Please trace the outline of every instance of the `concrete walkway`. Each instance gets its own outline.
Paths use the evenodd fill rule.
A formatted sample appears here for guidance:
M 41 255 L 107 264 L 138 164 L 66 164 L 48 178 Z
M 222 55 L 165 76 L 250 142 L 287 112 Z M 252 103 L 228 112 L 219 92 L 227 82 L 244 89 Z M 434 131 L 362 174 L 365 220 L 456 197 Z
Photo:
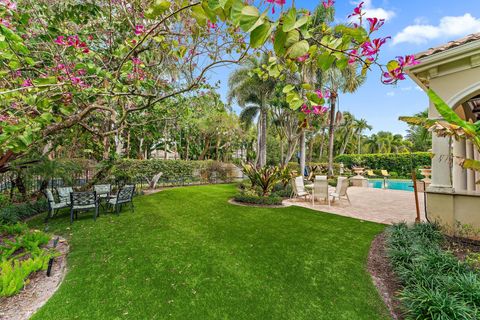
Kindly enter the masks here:
M 372 188 L 350 187 L 348 192 L 351 202 L 350 206 L 347 200 L 336 201 L 330 207 L 323 202 L 316 201 L 313 207 L 311 200 L 306 201 L 302 198 L 285 200 L 284 205 L 295 205 L 319 211 L 327 212 L 331 213 L 363 220 L 386 224 L 391 224 L 404 221 L 411 222 L 415 222 L 416 213 L 414 193 L 409 191 L 387 190 Z M 419 193 L 419 201 L 422 222 L 425 220 L 424 211 L 424 193 Z

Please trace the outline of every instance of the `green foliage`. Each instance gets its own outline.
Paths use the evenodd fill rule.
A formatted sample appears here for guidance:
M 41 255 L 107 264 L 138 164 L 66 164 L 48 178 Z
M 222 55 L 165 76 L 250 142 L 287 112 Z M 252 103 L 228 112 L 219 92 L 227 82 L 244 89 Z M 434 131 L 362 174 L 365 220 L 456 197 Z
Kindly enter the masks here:
M 257 168 L 252 164 L 243 164 L 243 170 L 244 174 L 248 177 L 251 183 L 252 187 L 260 187 L 262 191 L 262 196 L 268 196 L 276 183 L 282 181 L 282 171 L 279 167 L 273 166 L 265 166 L 261 168 Z
M 314 174 L 321 175 L 327 175 L 328 169 L 328 163 L 318 162 L 310 162 L 306 164 L 310 173 L 313 169 Z M 294 162 L 289 162 L 287 166 L 287 168 L 291 171 L 296 171 L 298 175 L 300 175 L 299 171 L 300 167 L 298 163 Z M 340 164 L 338 163 L 334 163 L 333 166 L 334 174 L 339 176 L 340 172 Z M 347 166 L 345 166 L 346 170 L 344 171 L 348 170 Z
M 185 182 L 207 182 L 211 181 L 215 178 L 224 181 L 231 179 L 231 173 L 228 167 L 221 163 L 213 161 L 196 161 L 174 160 L 167 160 L 153 159 L 145 160 L 123 159 L 115 163 L 111 170 L 111 176 L 114 180 L 121 181 L 138 181 L 145 180 L 150 181 L 156 174 L 163 173 L 160 181 L 176 184 L 181 184 Z
M 49 260 L 54 254 L 48 250 L 43 248 L 50 240 L 50 236 L 42 232 L 29 230 L 27 226 L 23 224 L 9 225 L 11 226 L 2 225 L 0 228 L 2 237 L 4 238 L 0 248 L 1 259 L 0 266 L 1 271 L 0 276 L 0 297 L 11 296 L 19 292 L 28 282 L 28 277 L 33 273 L 40 270 L 46 270 Z
M 48 209 L 46 200 L 43 198 L 34 202 L 29 202 L 17 204 L 11 204 L 4 207 L 0 209 L 0 224 L 10 224 L 15 223 L 24 219 L 46 211 Z
M 343 163 L 346 168 L 350 168 L 354 166 L 361 166 L 372 169 L 382 170 L 386 170 L 397 173 L 399 177 L 409 177 L 411 173 L 412 168 L 422 167 L 431 165 L 431 154 L 427 152 L 418 152 L 414 153 L 386 154 L 348 154 L 337 156 L 334 161 L 338 163 Z
M 471 268 L 467 263 L 459 261 L 453 254 L 442 249 L 443 236 L 438 225 L 422 223 L 410 227 L 405 224 L 398 224 L 389 228 L 387 232 L 387 253 L 395 272 L 401 281 L 404 287 L 400 294 L 400 298 L 407 312 L 407 318 L 416 319 L 477 319 L 480 315 L 480 274 Z
M 266 196 L 264 196 L 254 195 L 250 194 L 239 193 L 235 195 L 233 199 L 236 201 L 244 203 L 262 205 L 281 205 L 283 200 L 282 197 L 274 195 Z

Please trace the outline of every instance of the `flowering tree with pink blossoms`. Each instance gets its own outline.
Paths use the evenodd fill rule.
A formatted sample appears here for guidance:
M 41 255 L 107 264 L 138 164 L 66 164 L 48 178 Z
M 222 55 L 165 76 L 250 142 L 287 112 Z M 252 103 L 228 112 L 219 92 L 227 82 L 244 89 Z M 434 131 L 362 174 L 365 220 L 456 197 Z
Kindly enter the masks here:
M 108 136 L 120 133 L 129 115 L 143 112 L 175 96 L 189 94 L 209 87 L 206 78 L 210 70 L 226 64 L 240 62 L 249 55 L 261 51 L 269 51 L 271 57 L 268 64 L 257 70 L 252 76 L 280 78 L 284 81 L 287 73 L 295 72 L 307 63 L 325 71 L 333 66 L 340 69 L 354 63 L 359 66 L 359 73 L 365 73 L 374 65 L 383 69 L 383 82 L 391 83 L 404 78 L 403 68 L 416 62 L 410 57 L 402 57 L 382 67 L 377 61 L 381 46 L 389 39 L 373 37 L 384 21 L 376 19 L 364 19 L 360 4 L 351 16 L 358 18 L 358 22 L 347 26 L 332 27 L 322 24 L 322 38 L 312 37 L 318 27 L 312 22 L 310 12 L 293 6 L 286 8 L 284 0 L 249 1 L 237 0 L 191 0 L 181 1 L 155 0 L 118 0 L 84 1 L 20 0 L 16 3 L 10 0 L 0 0 L 0 122 L 0 170 L 5 170 L 9 161 L 24 154 L 32 145 L 48 141 L 50 137 L 74 126 L 80 126 L 93 134 Z M 288 85 L 283 89 L 291 109 L 310 110 L 315 113 L 323 112 L 325 100 L 311 84 Z M 322 1 L 327 10 L 334 5 L 334 1 Z

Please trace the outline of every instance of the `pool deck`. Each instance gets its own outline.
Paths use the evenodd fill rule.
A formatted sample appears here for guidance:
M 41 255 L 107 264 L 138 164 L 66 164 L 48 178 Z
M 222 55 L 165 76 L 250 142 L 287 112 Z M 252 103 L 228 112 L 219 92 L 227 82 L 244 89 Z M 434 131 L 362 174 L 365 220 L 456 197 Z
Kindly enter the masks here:
M 414 193 L 410 191 L 390 190 L 372 188 L 350 187 L 347 191 L 351 201 L 351 206 L 347 200 L 336 201 L 330 207 L 323 202 L 316 202 L 313 207 L 310 199 L 306 201 L 302 198 L 284 200 L 284 205 L 295 205 L 319 211 L 327 212 L 363 220 L 386 224 L 391 224 L 401 222 L 415 222 L 416 213 Z M 425 221 L 424 208 L 424 194 L 419 192 L 419 202 L 422 221 Z

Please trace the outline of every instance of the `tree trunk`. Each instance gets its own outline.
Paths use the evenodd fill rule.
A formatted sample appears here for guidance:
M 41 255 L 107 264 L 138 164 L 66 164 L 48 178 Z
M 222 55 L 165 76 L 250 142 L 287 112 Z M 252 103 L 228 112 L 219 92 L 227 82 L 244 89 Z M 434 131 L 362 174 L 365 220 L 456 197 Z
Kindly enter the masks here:
M 127 141 L 125 153 L 126 154 L 126 158 L 128 159 L 130 158 L 130 154 L 131 140 L 130 141 L 131 136 L 130 129 L 127 134 Z
M 205 156 L 208 151 L 210 147 L 210 138 L 208 135 L 205 140 L 205 146 L 202 152 L 199 157 L 199 160 L 204 160 L 205 158 Z
M 316 136 L 312 136 L 310 140 L 309 139 L 308 159 L 307 163 L 308 163 L 312 162 L 313 150 L 314 143 L 315 137 Z
M 361 139 L 362 133 L 360 132 L 358 133 L 357 142 L 357 154 L 361 154 Z
M 288 165 L 294 154 L 298 143 L 298 137 L 294 138 L 296 139 L 288 139 L 287 152 L 285 159 L 284 166 Z
M 324 145 L 325 135 L 325 129 L 322 128 L 320 144 L 320 148 L 318 160 L 320 162 L 322 162 L 323 158 Z
M 328 159 L 328 175 L 330 176 L 334 176 L 333 165 L 334 141 L 335 122 L 336 100 L 337 97 L 336 92 L 331 92 L 330 103 L 330 109 L 329 130 L 329 147 L 328 152 L 329 150 Z
M 260 128 L 259 139 L 259 147 L 258 154 L 257 159 L 258 157 L 257 167 L 264 167 L 266 164 L 266 157 L 267 149 L 266 151 L 267 143 L 267 111 L 264 107 L 260 111 L 260 115 L 259 119 L 260 123 L 259 130 Z
M 143 159 L 143 146 L 144 138 L 140 138 L 139 141 L 138 159 Z
M 305 131 L 306 130 L 302 129 L 300 137 L 300 172 L 301 176 L 304 176 L 305 171 L 305 167 L 306 149 L 306 142 Z
M 346 149 L 349 142 L 351 135 L 351 131 L 353 130 L 348 130 L 346 134 L 344 143 L 343 144 L 341 149 L 340 154 L 345 154 Z

